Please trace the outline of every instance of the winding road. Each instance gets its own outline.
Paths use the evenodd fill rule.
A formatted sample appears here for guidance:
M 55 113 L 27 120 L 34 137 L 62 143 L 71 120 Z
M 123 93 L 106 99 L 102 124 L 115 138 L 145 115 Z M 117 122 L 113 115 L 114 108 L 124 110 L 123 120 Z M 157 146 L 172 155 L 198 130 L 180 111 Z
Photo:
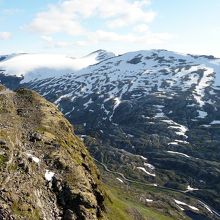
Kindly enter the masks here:
M 180 193 L 186 195 L 186 193 L 187 193 L 186 191 L 176 190 L 178 189 L 173 189 L 168 187 L 160 186 L 153 184 L 145 183 L 138 181 L 130 179 L 129 179 L 122 174 L 122 173 L 115 171 L 110 170 L 106 165 L 99 161 L 94 158 L 93 158 L 96 162 L 104 167 L 105 171 L 109 172 L 110 173 L 119 175 L 126 181 L 133 183 L 141 184 L 141 185 L 157 187 L 159 189 L 163 189 L 171 191 Z M 220 213 L 209 205 L 207 204 L 203 201 L 199 199 L 194 196 L 187 194 L 187 196 L 191 197 L 191 198 L 195 199 L 205 208 L 214 215 L 218 219 L 220 219 Z

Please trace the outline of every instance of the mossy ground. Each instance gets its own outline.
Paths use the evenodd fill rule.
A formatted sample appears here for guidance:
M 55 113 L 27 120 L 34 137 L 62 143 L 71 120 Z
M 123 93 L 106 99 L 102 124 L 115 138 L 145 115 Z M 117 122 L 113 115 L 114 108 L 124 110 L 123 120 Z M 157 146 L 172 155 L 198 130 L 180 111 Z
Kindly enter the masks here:
M 106 187 L 106 192 L 108 195 L 107 199 L 106 197 L 107 217 L 111 220 L 115 220 L 113 219 L 122 220 L 134 220 L 138 219 L 151 220 L 173 220 L 176 219 L 165 215 L 145 206 L 142 204 L 134 200 L 127 194 L 123 193 L 123 191 L 117 188 L 112 189 L 114 188 L 107 186 Z M 139 213 L 138 215 L 136 214 Z
M 7 161 L 7 159 L 4 155 L 0 155 L 0 170 L 2 165 L 3 166 L 4 166 L 6 161 Z

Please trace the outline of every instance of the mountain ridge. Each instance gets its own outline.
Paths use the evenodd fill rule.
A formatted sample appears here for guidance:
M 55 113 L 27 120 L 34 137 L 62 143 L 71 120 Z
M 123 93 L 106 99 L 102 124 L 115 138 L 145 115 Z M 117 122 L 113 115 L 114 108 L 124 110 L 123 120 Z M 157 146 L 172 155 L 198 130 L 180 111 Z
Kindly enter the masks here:
M 100 175 L 91 157 L 82 142 L 73 133 L 72 127 L 55 106 L 44 99 L 34 92 L 24 89 L 20 89 L 15 92 L 0 86 L 0 126 L 1 130 L 0 137 L 0 170 L 1 176 L 0 185 L 1 189 L 0 200 L 0 219 L 7 219 L 99 219 L 103 217 L 104 205 L 103 206 L 104 196 L 101 187 Z
M 127 177 L 148 183 L 184 191 L 191 189 L 185 194 L 191 194 L 203 200 L 219 211 L 219 194 L 220 166 L 219 162 L 220 156 L 219 151 L 220 135 L 220 102 L 219 98 L 220 92 L 220 68 L 219 59 L 209 56 L 183 55 L 164 50 L 153 50 L 132 52 L 113 57 L 70 74 L 60 77 L 31 81 L 23 84 L 18 82 L 16 86 L 25 86 L 35 90 L 58 106 L 76 129 L 76 134 L 80 135 L 88 147 L 93 156 L 112 170 L 125 174 Z M 0 79 L 4 79 L 6 84 L 10 84 L 11 80 L 2 75 Z
M 16 76 L 23 79 L 21 81 L 26 82 L 31 81 L 37 79 L 42 79 L 50 77 L 58 77 L 72 72 L 77 71 L 88 66 L 99 62 L 103 60 L 114 56 L 114 54 L 103 50 L 98 50 L 91 53 L 84 57 L 76 58 L 70 56 L 58 54 L 37 54 L 23 53 L 1 56 L 0 65 L 0 69 L 5 75 Z

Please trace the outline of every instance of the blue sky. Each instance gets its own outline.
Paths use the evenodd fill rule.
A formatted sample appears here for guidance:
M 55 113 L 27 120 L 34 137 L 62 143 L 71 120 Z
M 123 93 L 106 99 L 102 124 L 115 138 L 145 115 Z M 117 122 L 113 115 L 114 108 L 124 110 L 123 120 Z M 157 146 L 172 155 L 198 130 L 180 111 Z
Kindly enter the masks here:
M 4 54 L 20 52 L 45 53 L 59 53 L 70 54 L 76 56 L 80 56 L 101 48 L 118 53 L 143 49 L 166 49 L 184 53 L 203 54 L 211 54 L 220 57 L 220 0 L 134 0 L 56 0 L 39 0 L 35 1 L 25 0 L 0 0 L 0 53 Z

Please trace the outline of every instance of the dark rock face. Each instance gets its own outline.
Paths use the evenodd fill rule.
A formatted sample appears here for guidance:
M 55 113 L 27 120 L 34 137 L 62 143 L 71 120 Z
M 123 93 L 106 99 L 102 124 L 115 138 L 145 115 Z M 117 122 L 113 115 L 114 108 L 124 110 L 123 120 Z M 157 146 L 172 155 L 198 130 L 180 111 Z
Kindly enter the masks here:
M 0 182 L 0 219 L 8 220 L 21 219 L 65 219 L 63 220 L 74 219 L 78 220 L 89 219 L 94 220 L 102 217 L 104 208 L 103 202 L 104 198 L 101 189 L 99 174 L 90 156 L 82 142 L 73 134 L 72 127 L 54 105 L 48 102 L 35 93 L 25 89 L 21 89 L 16 92 L 12 92 L 1 87 L 0 92 L 0 124 L 1 128 L 0 137 L 0 173 L 1 177 Z M 22 115 L 18 109 L 22 110 Z
M 42 135 L 39 133 L 34 133 L 30 135 L 30 141 L 34 142 L 39 141 L 43 140 L 42 139 Z
M 0 205 L 0 220 L 15 220 L 15 218 L 6 210 Z
M 2 61 L 6 59 L 8 57 L 6 56 L 0 56 L 0 61 Z
M 21 82 L 23 78 L 22 77 L 10 76 L 5 76 L 3 71 L 2 73 L 0 69 L 0 80 L 1 84 L 4 84 L 7 88 L 16 89 L 20 87 L 20 82 Z

